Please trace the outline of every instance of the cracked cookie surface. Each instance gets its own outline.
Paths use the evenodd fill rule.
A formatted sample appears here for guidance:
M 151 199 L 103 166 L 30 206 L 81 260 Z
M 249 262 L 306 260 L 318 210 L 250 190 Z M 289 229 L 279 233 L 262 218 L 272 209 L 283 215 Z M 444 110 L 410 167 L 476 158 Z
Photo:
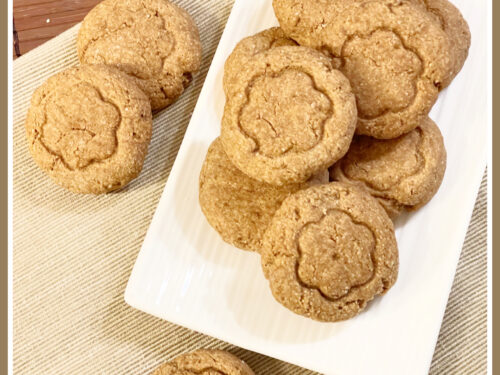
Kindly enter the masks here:
M 224 68 L 223 86 L 226 96 L 230 94 L 235 90 L 231 87 L 235 84 L 236 78 L 239 74 L 241 67 L 247 63 L 248 59 L 257 54 L 279 46 L 296 46 L 298 43 L 287 37 L 281 28 L 277 27 L 273 27 L 251 36 L 242 39 L 236 46 L 231 54 L 226 61 Z
M 227 99 L 222 121 L 221 138 L 225 150 L 229 158 L 241 171 L 255 179 L 275 185 L 304 182 L 314 174 L 323 170 L 346 154 L 354 132 L 357 114 L 354 96 L 351 90 L 349 82 L 343 74 L 332 68 L 329 59 L 319 52 L 309 48 L 293 46 L 281 46 L 255 55 L 242 67 L 236 81 L 234 94 Z
M 331 56 L 335 66 L 343 72 L 350 81 L 355 94 L 359 113 L 357 133 L 383 139 L 395 138 L 414 129 L 428 113 L 437 99 L 439 91 L 450 82 L 456 69 L 456 60 L 449 37 L 426 9 L 409 1 L 393 0 L 355 1 L 311 0 L 275 0 L 273 5 L 281 26 L 286 33 L 300 43 L 323 51 Z
M 38 165 L 44 171 L 58 184 L 74 192 L 98 194 L 121 188 L 140 173 L 147 151 L 151 136 L 152 120 L 150 105 L 148 99 L 127 75 L 114 68 L 102 65 L 91 65 L 68 69 L 50 78 L 33 94 L 25 125 L 31 154 Z
M 135 82 L 150 98 L 152 110 L 158 110 L 167 106 L 180 96 L 192 79 L 192 75 L 198 71 L 201 63 L 201 46 L 198 30 L 193 20 L 186 11 L 167 0 L 104 0 L 91 10 L 85 18 L 78 33 L 77 46 L 79 59 L 82 64 L 105 64 L 112 65 L 128 74 Z
M 293 312 L 320 321 L 337 321 L 351 318 L 363 310 L 374 297 L 386 293 L 396 281 L 398 272 L 398 251 L 392 222 L 383 209 L 372 196 L 363 190 L 351 185 L 334 182 L 329 184 L 313 187 L 297 192 L 285 200 L 275 215 L 265 234 L 261 252 L 264 275 L 268 279 L 274 298 Z
M 209 350 L 201 349 L 196 351 L 178 356 L 171 361 L 164 364 L 155 370 L 151 375 L 254 375 L 254 373 L 248 365 L 237 357 L 228 352 L 220 350 Z
M 318 184 L 328 183 L 328 174 L 326 170 L 315 176 L 306 183 L 285 185 L 280 187 L 270 185 L 256 180 L 246 175 L 232 164 L 225 153 L 218 137 L 209 147 L 200 175 L 199 198 L 201 208 L 210 225 L 219 233 L 224 241 L 244 250 L 260 251 L 262 238 L 265 231 L 276 211 L 280 206 L 283 200 L 296 191 Z
M 404 210 L 415 210 L 421 207 L 431 200 L 439 188 L 443 179 L 446 167 L 446 153 L 442 136 L 438 127 L 430 118 L 426 118 L 415 130 L 398 138 L 390 140 L 378 140 L 365 136 L 356 136 L 346 156 L 334 165 L 331 169 L 331 176 L 333 180 L 355 184 L 365 189 L 381 203 L 391 218 L 395 218 Z

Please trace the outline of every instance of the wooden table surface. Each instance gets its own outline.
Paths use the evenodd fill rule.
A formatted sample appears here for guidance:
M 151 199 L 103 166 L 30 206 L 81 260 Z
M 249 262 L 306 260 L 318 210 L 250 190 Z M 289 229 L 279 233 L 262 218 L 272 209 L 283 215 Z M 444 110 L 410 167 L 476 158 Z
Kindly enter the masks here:
M 54 37 L 82 20 L 92 7 L 102 0 L 13 0 L 14 34 L 14 49 L 13 47 L 14 58 L 18 57 L 48 40 Z

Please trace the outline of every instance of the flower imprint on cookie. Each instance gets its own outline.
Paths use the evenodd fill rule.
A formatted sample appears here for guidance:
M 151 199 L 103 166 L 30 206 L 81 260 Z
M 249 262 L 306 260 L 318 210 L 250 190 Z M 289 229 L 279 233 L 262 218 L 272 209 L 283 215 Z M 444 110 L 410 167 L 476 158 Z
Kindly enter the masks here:
M 282 186 L 286 184 L 303 182 L 343 157 L 347 151 L 356 127 L 357 115 L 355 99 L 348 80 L 339 70 L 333 69 L 330 59 L 317 51 L 306 47 L 292 46 L 284 46 L 271 49 L 253 56 L 243 68 L 233 86 L 234 94 L 229 96 L 224 109 L 221 131 L 221 139 L 229 159 L 242 171 L 253 178 L 270 184 Z
M 374 274 L 376 265 L 373 256 L 376 244 L 373 232 L 366 224 L 356 223 L 348 213 L 340 210 L 329 210 L 319 221 L 306 224 L 300 232 L 297 244 L 300 256 L 297 265 L 297 277 L 305 287 L 318 290 L 324 298 L 331 300 L 337 300 L 345 296 L 354 288 L 361 287 L 372 279 Z
M 121 121 L 121 115 L 118 107 L 104 99 L 97 88 L 86 82 L 81 82 L 75 85 L 60 87 L 50 94 L 45 103 L 45 121 L 41 128 L 41 142 L 48 152 L 58 157 L 69 170 L 83 169 L 93 163 L 102 161 L 112 156 L 118 147 L 116 133 Z M 92 108 L 92 112 L 81 110 L 81 106 Z M 65 105 L 61 106 L 62 101 Z
M 295 16 L 286 8 L 287 0 L 276 1 L 276 7 L 280 9 L 278 16 L 284 30 L 301 44 L 316 48 L 328 54 L 334 62 L 334 66 L 342 71 L 349 79 L 356 97 L 358 112 L 357 134 L 367 135 L 380 139 L 392 139 L 409 132 L 415 128 L 429 112 L 438 97 L 439 91 L 449 83 L 453 76 L 455 54 L 452 50 L 452 41 L 431 12 L 424 7 L 405 0 L 389 1 L 368 1 L 356 0 L 321 2 L 314 0 L 302 0 L 304 6 Z M 310 27 L 294 26 L 294 17 L 304 18 Z M 309 14 L 307 4 L 321 4 L 320 9 Z
M 358 136 L 353 143 L 349 152 L 344 159 L 339 162 L 341 169 L 345 176 L 350 179 L 363 182 L 372 189 L 379 192 L 387 191 L 397 185 L 401 184 L 403 180 L 419 173 L 425 167 L 425 159 L 420 150 L 422 145 L 422 130 L 418 128 L 404 136 L 392 140 L 376 141 L 369 137 L 365 136 Z M 407 150 L 415 150 L 411 153 Z
M 309 150 L 316 146 L 322 139 L 324 130 L 324 124 L 333 114 L 333 105 L 327 95 L 317 88 L 313 79 L 309 74 L 297 69 L 284 69 L 278 73 L 261 75 L 253 79 L 247 89 L 247 102 L 242 108 L 240 116 L 240 128 L 245 135 L 254 140 L 256 146 L 254 152 L 258 152 L 269 157 L 276 157 L 291 152 L 297 153 Z
M 348 182 L 359 186 L 365 189 L 381 203 L 391 218 L 395 218 L 404 210 L 415 210 L 426 204 L 438 190 L 443 179 L 446 167 L 446 152 L 442 136 L 438 127 L 428 116 L 416 129 L 398 138 L 390 140 L 379 140 L 365 136 L 356 136 L 353 140 L 349 151 L 346 156 L 329 169 L 331 180 Z
M 334 182 L 326 185 L 316 186 L 297 192 L 286 199 L 276 213 L 265 234 L 261 253 L 263 270 L 275 299 L 293 312 L 320 321 L 336 321 L 348 319 L 358 314 L 375 296 L 385 294 L 397 280 L 398 266 L 398 253 L 393 224 L 381 205 L 364 190 L 352 184 Z
M 372 119 L 382 116 L 388 112 L 399 112 L 409 107 L 413 102 L 417 93 L 417 87 L 416 83 L 423 71 L 422 59 L 413 51 L 404 45 L 402 38 L 394 31 L 383 29 L 378 29 L 366 35 L 351 35 L 343 45 L 340 58 L 341 62 L 340 69 L 349 79 L 356 97 L 359 118 Z

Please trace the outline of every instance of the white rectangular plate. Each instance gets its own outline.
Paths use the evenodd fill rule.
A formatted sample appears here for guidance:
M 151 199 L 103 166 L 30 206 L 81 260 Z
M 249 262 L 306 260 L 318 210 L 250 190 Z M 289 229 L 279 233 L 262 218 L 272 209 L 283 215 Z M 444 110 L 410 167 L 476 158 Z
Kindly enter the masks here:
M 487 1 L 455 0 L 471 27 L 473 39 L 470 55 L 463 70 L 449 88 L 442 93 L 430 115 L 441 128 L 448 152 L 448 168 L 440 191 L 428 205 L 416 213 L 402 218 L 397 222 L 397 236 L 400 252 L 400 269 L 398 282 L 385 297 L 376 299 L 359 317 L 340 323 L 319 323 L 294 314 L 275 301 L 262 274 L 258 255 L 238 250 L 224 243 L 206 221 L 198 205 L 198 177 L 207 149 L 220 132 L 220 122 L 225 101 L 222 86 L 223 64 L 239 40 L 276 24 L 270 0 L 236 0 L 176 160 L 127 286 L 125 299 L 131 306 L 174 323 L 215 337 L 244 348 L 327 374 L 349 375 L 360 374 L 424 374 L 428 371 L 460 253 L 487 158 L 489 129 L 487 80 L 488 74 Z

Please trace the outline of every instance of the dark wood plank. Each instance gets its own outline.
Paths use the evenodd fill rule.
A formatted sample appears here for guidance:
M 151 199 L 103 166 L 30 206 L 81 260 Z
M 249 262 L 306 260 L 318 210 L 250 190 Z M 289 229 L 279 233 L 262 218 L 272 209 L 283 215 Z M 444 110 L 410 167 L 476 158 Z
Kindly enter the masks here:
M 21 6 L 38 5 L 50 3 L 54 3 L 61 2 L 61 0 L 14 0 L 13 7 L 14 5 L 14 8 Z
M 54 37 L 81 21 L 92 8 L 102 0 L 13 0 L 13 13 L 15 29 L 17 31 L 18 51 L 21 55 Z M 17 56 L 15 47 L 13 50 L 14 58 Z
M 70 23 L 75 24 L 81 21 L 85 16 L 88 13 L 89 9 L 80 9 L 82 10 L 67 11 L 51 15 L 47 15 L 35 16 L 29 18 L 25 17 L 16 18 L 16 28 L 18 32 L 26 30 L 47 28 L 51 26 Z
M 20 51 L 21 55 L 33 49 L 51 39 L 52 38 L 40 38 L 42 39 L 37 39 L 29 41 L 25 41 L 20 47 Z
M 30 17 L 34 16 L 55 14 L 66 11 L 85 9 L 89 10 L 101 1 L 99 0 L 58 0 L 60 1 L 53 2 L 30 5 L 22 6 L 16 6 L 14 1 L 14 15 L 16 18 L 21 17 Z
M 71 22 L 69 23 L 65 23 L 57 25 L 49 25 L 42 28 L 30 29 L 22 31 L 18 31 L 18 34 L 20 46 L 22 46 L 24 42 L 28 41 L 32 41 L 38 39 L 42 39 L 51 38 L 61 33 L 69 28 L 75 24 L 75 22 Z

